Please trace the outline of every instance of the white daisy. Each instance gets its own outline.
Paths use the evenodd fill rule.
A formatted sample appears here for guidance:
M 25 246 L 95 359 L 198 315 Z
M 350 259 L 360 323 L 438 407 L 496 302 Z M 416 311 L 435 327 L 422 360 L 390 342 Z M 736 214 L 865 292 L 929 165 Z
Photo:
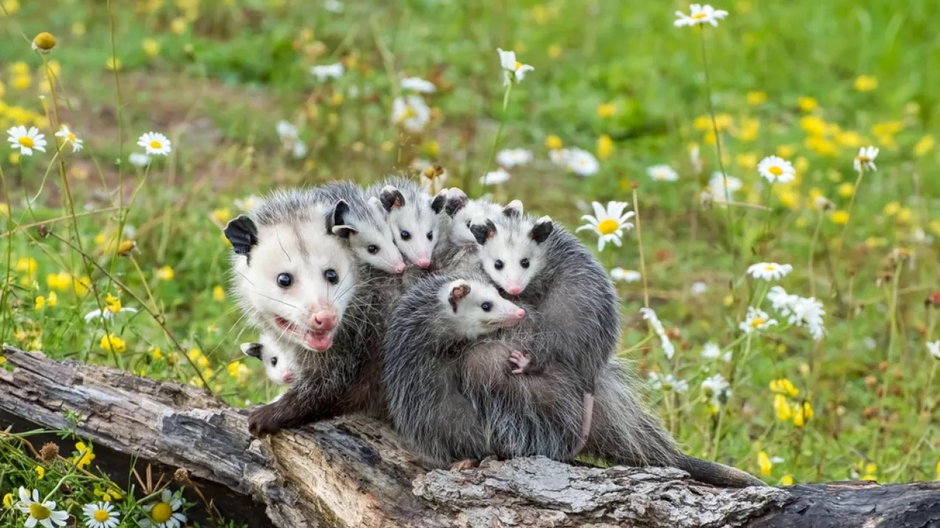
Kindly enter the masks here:
M 19 150 L 22 155 L 28 156 L 32 156 L 33 150 L 45 152 L 46 140 L 36 127 L 31 127 L 28 129 L 24 126 L 14 126 L 7 130 L 8 140 L 14 150 Z
M 861 147 L 857 156 L 854 158 L 853 165 L 856 172 L 862 172 L 863 170 L 876 171 L 877 168 L 874 162 L 880 151 L 877 147 L 871 146 L 866 147 Z
M 38 524 L 46 528 L 52 528 L 65 526 L 70 515 L 65 511 L 55 511 L 56 501 L 41 501 L 38 489 L 33 489 L 31 495 L 23 486 L 18 489 L 19 500 L 15 507 L 28 516 L 24 526 L 27 528 L 33 528 Z
M 663 325 L 654 310 L 645 307 L 640 309 L 642 316 L 653 329 L 659 338 L 665 355 L 670 360 L 674 356 L 675 350 L 669 338 Z
M 754 278 L 769 281 L 781 279 L 792 271 L 792 265 L 766 262 L 750 265 L 746 271 Z
M 940 360 L 940 340 L 932 342 L 928 342 L 926 343 L 929 353 L 936 359 Z
M 95 319 L 110 319 L 116 313 L 106 308 L 104 310 L 96 309 L 89 312 L 84 316 L 84 321 L 89 322 Z M 128 313 L 138 313 L 137 309 L 130 307 L 123 307 L 118 309 L 117 313 L 127 312 Z
M 139 168 L 143 168 L 150 164 L 151 158 L 147 153 L 134 152 L 129 155 L 128 160 L 131 164 Z
M 677 172 L 669 166 L 664 164 L 662 165 L 655 165 L 648 168 L 647 173 L 653 180 L 660 181 L 677 181 L 679 176 Z
M 715 27 L 718 25 L 718 20 L 723 19 L 728 15 L 727 11 L 714 9 L 711 5 L 690 4 L 690 13 L 687 15 L 679 10 L 675 12 L 677 18 L 674 23 L 674 27 L 693 26 L 707 23 Z
M 691 285 L 690 290 L 691 295 L 700 295 L 706 292 L 708 288 L 707 284 L 702 281 L 696 281 Z
M 612 201 L 607 204 L 606 209 L 598 202 L 592 202 L 595 216 L 587 215 L 582 216 L 582 220 L 588 223 L 578 228 L 577 231 L 588 229 L 594 231 L 599 236 L 598 245 L 598 251 L 602 251 L 607 242 L 612 242 L 618 247 L 622 245 L 622 232 L 633 228 L 633 224 L 627 221 L 636 214 L 631 211 L 623 212 L 629 205 L 625 202 Z
M 344 12 L 344 7 L 343 3 L 338 0 L 325 0 L 323 4 L 324 9 L 332 13 L 336 14 Z
M 767 293 L 767 298 L 771 303 L 773 307 L 781 316 L 786 317 L 789 324 L 801 327 L 806 327 L 815 340 L 821 340 L 826 332 L 823 318 L 825 311 L 821 302 L 812 297 L 807 298 L 789 294 L 781 286 L 775 286 Z
M 730 385 L 721 374 L 716 374 L 702 381 L 701 387 L 706 397 L 710 399 L 711 404 L 718 407 L 726 403 L 730 397 L 731 393 L 731 389 Z
M 160 133 L 151 131 L 144 134 L 138 139 L 137 145 L 144 147 L 146 153 L 150 155 L 155 155 L 166 156 L 171 152 L 172 148 L 170 140 L 164 135 Z
M 616 267 L 610 270 L 610 275 L 612 280 L 630 283 L 636 282 L 641 279 L 641 275 L 638 271 L 625 269 L 620 267 Z
M 114 510 L 114 506 L 108 502 L 100 502 L 83 505 L 83 512 L 85 516 L 85 523 L 88 528 L 113 528 L 120 523 L 120 513 Z
M 263 201 L 259 196 L 253 194 L 243 198 L 234 200 L 233 203 L 236 207 L 246 212 L 249 212 L 261 205 Z
M 534 70 L 534 67 L 517 61 L 515 52 L 498 49 L 501 67 L 504 69 L 504 84 L 507 85 L 513 82 L 521 82 L 527 72 Z
M 177 511 L 182 507 L 183 503 L 179 493 L 173 494 L 168 489 L 164 489 L 158 502 L 144 506 L 143 509 L 147 516 L 140 520 L 140 526 L 144 528 L 178 528 L 187 521 L 186 516 Z
M 673 374 L 664 375 L 651 371 L 649 376 L 653 390 L 660 390 L 664 392 L 669 392 L 673 391 L 677 393 L 684 393 L 688 391 L 689 385 L 687 381 L 677 378 Z
M 283 142 L 294 140 L 298 139 L 298 128 L 286 120 L 279 120 L 277 123 L 275 128 L 279 138 Z
M 590 176 L 595 174 L 599 169 L 599 163 L 592 153 L 579 148 L 572 148 L 568 149 L 557 149 L 550 152 L 550 158 L 554 163 L 565 166 L 569 170 L 581 176 Z
M 436 92 L 437 88 L 432 82 L 416 77 L 409 77 L 401 80 L 400 85 L 402 89 L 415 91 L 421 93 L 432 93 Z
M 329 79 L 338 79 L 345 73 L 345 69 L 343 63 L 333 63 L 335 64 L 323 65 L 318 65 L 310 67 L 310 73 L 316 77 L 317 81 L 322 82 Z
M 414 95 L 396 98 L 393 102 L 392 115 L 392 123 L 402 126 L 406 130 L 415 133 L 422 132 L 430 120 L 430 109 L 422 97 Z
M 739 328 L 746 334 L 750 334 L 756 331 L 763 330 L 773 326 L 777 325 L 777 321 L 771 318 L 766 312 L 754 307 L 748 307 L 746 318 L 739 324 Z
M 795 169 L 791 163 L 777 156 L 773 155 L 764 158 L 759 163 L 757 168 L 760 174 L 771 183 L 787 183 L 791 181 L 795 178 Z
M 700 156 L 700 151 L 698 145 L 692 145 L 689 149 L 690 164 L 694 173 L 699 175 L 703 169 L 703 163 Z
M 58 132 L 55 133 L 55 136 L 63 139 L 63 144 L 71 144 L 73 153 L 81 151 L 83 147 L 83 140 L 76 137 L 76 135 L 70 130 L 68 126 L 63 124 Z
M 510 173 L 504 170 L 501 166 L 494 171 L 489 172 L 480 178 L 480 183 L 484 185 L 496 185 L 504 183 L 510 179 Z
M 743 185 L 741 180 L 732 176 L 723 176 L 721 172 L 714 172 L 709 181 L 709 189 L 714 197 L 722 201 L 726 201 L 732 197 L 735 192 L 741 189 Z
M 717 359 L 721 355 L 721 351 L 720 347 L 716 344 L 712 342 L 709 342 L 704 345 L 701 355 L 704 359 Z
M 511 168 L 515 166 L 527 164 L 533 160 L 534 156 L 531 150 L 521 149 L 505 149 L 500 151 L 496 156 L 497 163 L 503 167 L 507 168 Z

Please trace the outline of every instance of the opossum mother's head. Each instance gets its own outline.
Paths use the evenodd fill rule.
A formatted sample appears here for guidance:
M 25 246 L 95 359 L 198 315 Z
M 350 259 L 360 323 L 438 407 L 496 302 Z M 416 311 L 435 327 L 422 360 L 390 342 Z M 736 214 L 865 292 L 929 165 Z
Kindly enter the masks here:
M 479 245 L 478 254 L 483 268 L 487 274 L 502 290 L 511 295 L 521 294 L 545 265 L 546 241 L 553 231 L 554 225 L 551 219 L 546 216 L 533 221 L 522 215 L 522 202 L 514 201 L 504 207 L 503 214 L 494 220 L 490 219 L 471 225 L 470 229 Z
M 280 204 L 276 202 L 266 210 L 267 203 L 251 216 L 239 216 L 226 226 L 225 235 L 232 244 L 234 252 L 233 264 L 237 294 L 244 310 L 257 324 L 276 332 L 308 349 L 319 351 L 327 350 L 332 344 L 335 333 L 339 327 L 345 310 L 352 299 L 357 282 L 356 269 L 352 255 L 336 236 L 327 232 L 327 216 L 330 212 L 324 206 L 298 203 Z

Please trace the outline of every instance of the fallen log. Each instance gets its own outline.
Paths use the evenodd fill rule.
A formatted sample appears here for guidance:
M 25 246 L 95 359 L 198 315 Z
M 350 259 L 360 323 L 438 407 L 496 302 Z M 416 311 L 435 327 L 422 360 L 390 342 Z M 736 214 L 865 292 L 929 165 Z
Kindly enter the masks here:
M 685 472 L 670 468 L 600 468 L 565 464 L 538 457 L 489 463 L 477 469 L 460 471 L 428 470 L 383 423 L 357 416 L 338 418 L 258 441 L 247 434 L 247 413 L 218 401 L 196 387 L 154 381 L 109 368 L 48 359 L 44 355 L 3 348 L 12 370 L 0 370 L 0 428 L 30 424 L 56 429 L 67 426 L 66 414 L 79 414 L 78 433 L 113 452 L 172 470 L 179 467 L 188 469 L 194 481 L 228 497 L 225 512 L 254 526 L 330 526 L 407 527 L 481 526 L 559 527 L 570 526 L 716 527 L 853 526 L 916 527 L 940 526 L 940 483 L 919 483 L 884 486 L 854 482 L 772 488 L 719 489 L 690 480 Z

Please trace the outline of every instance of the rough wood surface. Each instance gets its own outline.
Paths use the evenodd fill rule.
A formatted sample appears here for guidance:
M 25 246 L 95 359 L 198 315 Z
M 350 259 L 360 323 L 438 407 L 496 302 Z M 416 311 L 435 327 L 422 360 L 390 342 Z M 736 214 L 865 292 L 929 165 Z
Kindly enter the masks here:
M 81 415 L 79 432 L 101 446 L 168 466 L 186 468 L 197 478 L 254 499 L 275 527 L 315 526 L 422 527 L 465 526 L 563 527 L 568 526 L 716 527 L 851 526 L 924 527 L 940 525 L 940 482 L 884 486 L 868 483 L 843 483 L 775 488 L 718 489 L 691 481 L 684 472 L 675 469 L 573 466 L 537 457 L 490 463 L 481 468 L 462 471 L 427 470 L 383 424 L 357 416 L 331 420 L 261 441 L 247 434 L 247 413 L 216 401 L 198 388 L 144 379 L 113 369 L 50 360 L 42 355 L 3 349 L 13 370 L 0 370 L 0 428 L 24 421 L 50 428 L 64 427 L 66 410 Z

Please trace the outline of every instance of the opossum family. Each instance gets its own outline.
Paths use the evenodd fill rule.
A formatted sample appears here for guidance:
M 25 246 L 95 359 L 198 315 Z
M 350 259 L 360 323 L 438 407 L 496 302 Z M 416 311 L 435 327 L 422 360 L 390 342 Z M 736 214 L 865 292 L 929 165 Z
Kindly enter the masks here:
M 245 353 L 263 360 L 268 377 L 289 387 L 279 399 L 252 411 L 248 428 L 258 436 L 347 413 L 365 413 L 390 422 L 418 453 L 435 466 L 494 457 L 540 455 L 567 461 L 579 454 L 617 464 L 674 466 L 686 470 L 697 480 L 723 486 L 762 485 L 761 481 L 740 470 L 682 455 L 670 436 L 642 404 L 628 374 L 613 355 L 619 340 L 619 305 L 609 277 L 588 250 L 569 232 L 547 217 L 530 217 L 518 200 L 504 206 L 470 199 L 459 189 L 446 189 L 432 198 L 410 179 L 393 178 L 364 190 L 350 183 L 333 183 L 310 189 L 277 192 L 267 197 L 257 209 L 230 222 L 224 231 L 233 248 L 234 287 L 243 312 L 262 335 L 260 342 L 242 345 Z

